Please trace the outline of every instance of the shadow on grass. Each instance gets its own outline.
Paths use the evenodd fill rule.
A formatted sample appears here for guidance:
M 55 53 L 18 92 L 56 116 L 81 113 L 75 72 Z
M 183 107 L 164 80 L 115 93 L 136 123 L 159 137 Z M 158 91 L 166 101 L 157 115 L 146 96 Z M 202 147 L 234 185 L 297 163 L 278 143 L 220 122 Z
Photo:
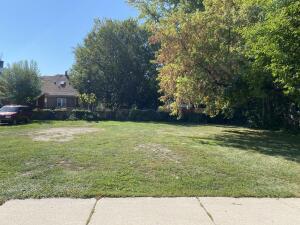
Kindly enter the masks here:
M 202 122 L 204 123 L 198 122 L 199 123 L 193 122 L 174 121 L 129 121 L 107 120 L 103 120 L 106 121 L 111 121 L 123 123 L 131 123 L 144 124 L 163 125 L 169 125 L 181 127 L 194 127 L 207 126 L 211 126 L 225 128 L 223 127 L 230 128 L 239 128 L 244 126 L 238 125 L 240 126 L 235 125 L 225 124 L 220 124 L 208 123 Z M 98 121 L 101 122 L 103 121 Z
M 266 155 L 283 157 L 288 160 L 293 161 L 300 162 L 300 135 L 294 135 L 282 132 L 263 131 L 247 130 L 232 130 L 228 129 L 219 134 L 207 138 L 189 137 L 195 141 L 202 144 L 217 145 L 225 147 L 236 148 L 241 150 L 250 151 L 255 151 Z

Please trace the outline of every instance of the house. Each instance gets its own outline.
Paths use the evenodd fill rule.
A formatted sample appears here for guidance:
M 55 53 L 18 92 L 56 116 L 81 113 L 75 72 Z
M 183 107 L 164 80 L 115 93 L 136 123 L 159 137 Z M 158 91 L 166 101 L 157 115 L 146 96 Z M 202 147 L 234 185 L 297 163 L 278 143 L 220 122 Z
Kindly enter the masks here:
M 37 102 L 37 107 L 40 108 L 44 109 L 67 108 L 74 108 L 78 106 L 78 98 L 79 94 L 77 90 L 70 84 L 69 77 L 66 72 L 66 74 L 64 75 L 46 76 L 42 76 L 41 79 L 41 86 L 42 84 L 41 90 L 42 92 L 40 96 L 38 97 Z

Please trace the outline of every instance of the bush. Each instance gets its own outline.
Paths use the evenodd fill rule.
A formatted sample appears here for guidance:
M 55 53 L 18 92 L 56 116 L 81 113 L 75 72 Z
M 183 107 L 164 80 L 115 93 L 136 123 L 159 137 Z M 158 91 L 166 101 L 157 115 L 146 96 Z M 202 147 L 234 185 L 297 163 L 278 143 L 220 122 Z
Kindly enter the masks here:
M 116 112 L 111 110 L 102 110 L 100 111 L 96 111 L 95 113 L 97 120 L 116 120 Z
M 156 111 L 152 110 L 145 110 L 131 109 L 129 113 L 128 119 L 131 121 L 158 121 L 159 119 L 158 113 Z
M 71 112 L 66 109 L 55 109 L 54 112 L 54 119 L 59 120 L 65 120 L 69 119 L 69 118 L 71 114 Z
M 181 121 L 192 123 L 208 123 L 209 121 L 209 117 L 206 115 L 201 113 L 197 113 L 189 112 L 187 113 L 185 113 L 181 119 Z
M 103 110 L 94 112 L 87 110 L 75 109 L 71 111 L 70 110 L 62 109 L 53 110 L 47 109 L 42 110 L 35 110 L 33 113 L 33 119 L 36 120 L 81 120 L 94 121 L 105 120 L 128 121 L 149 121 L 172 122 L 177 121 L 195 123 L 208 123 L 213 122 L 220 123 L 224 123 L 223 117 L 217 118 L 212 119 L 205 115 L 205 114 L 189 112 L 184 114 L 182 118 L 179 119 L 174 116 L 171 116 L 168 112 L 164 111 L 146 110 L 133 109 L 127 110 L 129 109 L 111 110 Z
M 55 115 L 54 111 L 49 109 L 50 110 L 47 109 L 43 110 L 34 110 L 32 115 L 32 119 L 39 120 L 51 120 L 55 119 Z
M 130 110 L 124 109 L 120 109 L 122 110 L 117 110 L 115 113 L 115 119 L 119 121 L 128 121 L 129 119 Z
M 33 113 L 32 118 L 38 120 L 65 120 L 70 118 L 71 112 L 66 110 L 67 109 L 57 109 L 55 110 L 46 109 L 42 110 L 34 110 Z
M 89 120 L 87 121 L 97 120 L 97 116 L 92 112 L 88 110 L 72 110 L 71 114 L 68 119 L 73 120 Z

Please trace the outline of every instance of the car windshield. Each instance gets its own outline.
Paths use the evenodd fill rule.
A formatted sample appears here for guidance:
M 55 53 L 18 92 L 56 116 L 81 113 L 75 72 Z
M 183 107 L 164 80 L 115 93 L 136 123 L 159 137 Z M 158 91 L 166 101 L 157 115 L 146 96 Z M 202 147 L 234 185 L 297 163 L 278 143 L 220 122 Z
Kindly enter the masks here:
M 1 108 L 0 111 L 1 112 L 18 112 L 18 107 L 11 107 L 5 106 Z

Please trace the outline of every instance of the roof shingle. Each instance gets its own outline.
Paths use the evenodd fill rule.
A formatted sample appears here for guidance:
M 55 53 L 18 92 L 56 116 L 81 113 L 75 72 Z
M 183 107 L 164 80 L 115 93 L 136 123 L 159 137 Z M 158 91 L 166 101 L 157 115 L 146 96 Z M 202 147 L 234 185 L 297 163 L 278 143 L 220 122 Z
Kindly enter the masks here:
M 69 80 L 67 76 L 65 75 L 57 75 L 53 76 L 42 76 L 41 79 L 42 89 L 42 94 L 50 95 L 55 96 L 76 96 L 79 94 L 77 90 L 71 85 Z M 65 83 L 64 84 L 64 85 L 61 84 Z

